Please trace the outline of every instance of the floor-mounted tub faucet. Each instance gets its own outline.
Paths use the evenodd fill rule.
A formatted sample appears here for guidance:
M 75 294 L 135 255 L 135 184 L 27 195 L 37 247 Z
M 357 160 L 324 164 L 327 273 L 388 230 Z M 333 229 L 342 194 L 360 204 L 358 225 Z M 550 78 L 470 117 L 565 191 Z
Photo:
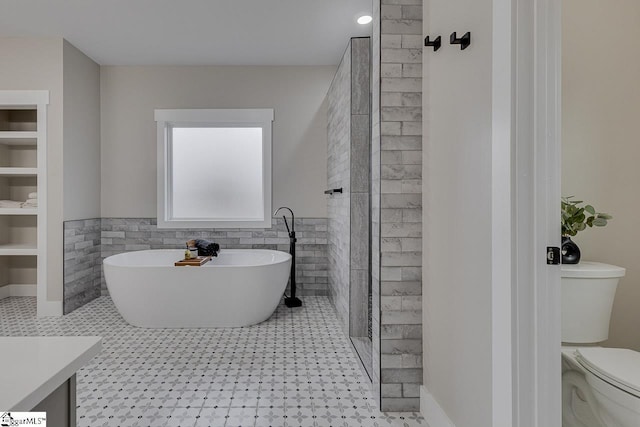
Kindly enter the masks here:
M 274 216 L 276 216 L 280 210 L 285 209 L 289 211 L 291 215 L 291 229 L 285 216 L 283 214 L 283 217 L 290 241 L 290 252 L 292 259 L 290 277 L 290 290 L 291 288 L 290 296 L 285 296 L 284 302 L 287 307 L 299 307 L 302 305 L 302 301 L 296 297 L 296 273 L 295 266 L 296 262 L 295 249 L 296 240 L 294 224 L 295 220 L 293 211 L 288 207 L 280 207 L 274 212 Z

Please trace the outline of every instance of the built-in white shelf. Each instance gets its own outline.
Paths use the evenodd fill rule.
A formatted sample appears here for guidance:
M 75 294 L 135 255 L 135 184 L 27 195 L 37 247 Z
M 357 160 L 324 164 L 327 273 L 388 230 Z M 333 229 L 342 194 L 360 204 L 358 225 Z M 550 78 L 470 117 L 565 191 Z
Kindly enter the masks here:
M 9 145 L 14 145 L 37 146 L 37 131 L 0 131 L 0 144 Z
M 37 176 L 38 170 L 37 168 L 19 167 L 0 167 L 0 177 L 24 177 Z
M 38 255 L 38 251 L 36 243 L 31 244 L 17 243 L 11 243 L 9 244 L 0 244 L 0 255 L 11 255 L 15 256 L 22 255 Z
M 49 92 L 41 90 L 0 90 L 0 194 L 2 199 L 25 200 L 31 192 L 37 192 L 40 206 L 29 208 L 0 208 L 0 258 L 0 296 L 23 296 L 37 294 L 37 315 L 60 315 L 63 310 L 60 303 L 47 300 L 47 232 L 46 228 L 47 174 L 47 106 L 49 102 Z
M 0 208 L 0 215 L 37 215 L 38 213 L 38 209 L 36 208 Z

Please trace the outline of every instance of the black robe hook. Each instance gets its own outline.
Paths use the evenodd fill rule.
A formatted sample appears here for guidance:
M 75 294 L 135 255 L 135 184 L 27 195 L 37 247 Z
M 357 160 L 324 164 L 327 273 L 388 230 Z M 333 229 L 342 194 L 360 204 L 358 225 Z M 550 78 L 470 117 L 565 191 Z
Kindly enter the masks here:
M 430 40 L 430 36 L 426 36 L 424 41 L 424 45 L 427 47 L 433 47 L 433 50 L 436 51 L 440 49 L 441 45 L 441 36 L 437 36 L 434 40 Z
M 450 35 L 450 44 L 460 44 L 461 46 L 461 50 L 465 49 L 470 45 L 470 41 L 471 37 L 470 32 L 466 32 L 462 37 L 458 38 L 457 39 L 457 34 L 458 33 L 454 32 Z

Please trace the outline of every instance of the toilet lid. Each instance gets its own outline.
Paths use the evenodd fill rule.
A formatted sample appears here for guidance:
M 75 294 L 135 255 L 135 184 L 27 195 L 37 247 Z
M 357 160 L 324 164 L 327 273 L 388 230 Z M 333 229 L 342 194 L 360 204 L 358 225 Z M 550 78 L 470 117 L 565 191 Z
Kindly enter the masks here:
M 626 269 L 622 267 L 596 262 L 582 261 L 577 264 L 561 264 L 561 277 L 566 278 L 616 278 L 625 276 Z
M 595 348 L 581 348 L 576 351 L 576 360 L 588 370 L 598 377 L 623 390 L 640 398 L 640 353 L 627 349 L 593 347 Z

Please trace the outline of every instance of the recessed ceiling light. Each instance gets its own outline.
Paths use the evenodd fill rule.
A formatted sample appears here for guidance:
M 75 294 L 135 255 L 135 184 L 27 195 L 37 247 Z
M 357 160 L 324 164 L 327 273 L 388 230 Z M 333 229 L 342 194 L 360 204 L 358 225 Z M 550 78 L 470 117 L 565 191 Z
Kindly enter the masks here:
M 358 24 L 365 25 L 371 22 L 373 18 L 369 15 L 363 15 L 358 18 L 357 21 Z

